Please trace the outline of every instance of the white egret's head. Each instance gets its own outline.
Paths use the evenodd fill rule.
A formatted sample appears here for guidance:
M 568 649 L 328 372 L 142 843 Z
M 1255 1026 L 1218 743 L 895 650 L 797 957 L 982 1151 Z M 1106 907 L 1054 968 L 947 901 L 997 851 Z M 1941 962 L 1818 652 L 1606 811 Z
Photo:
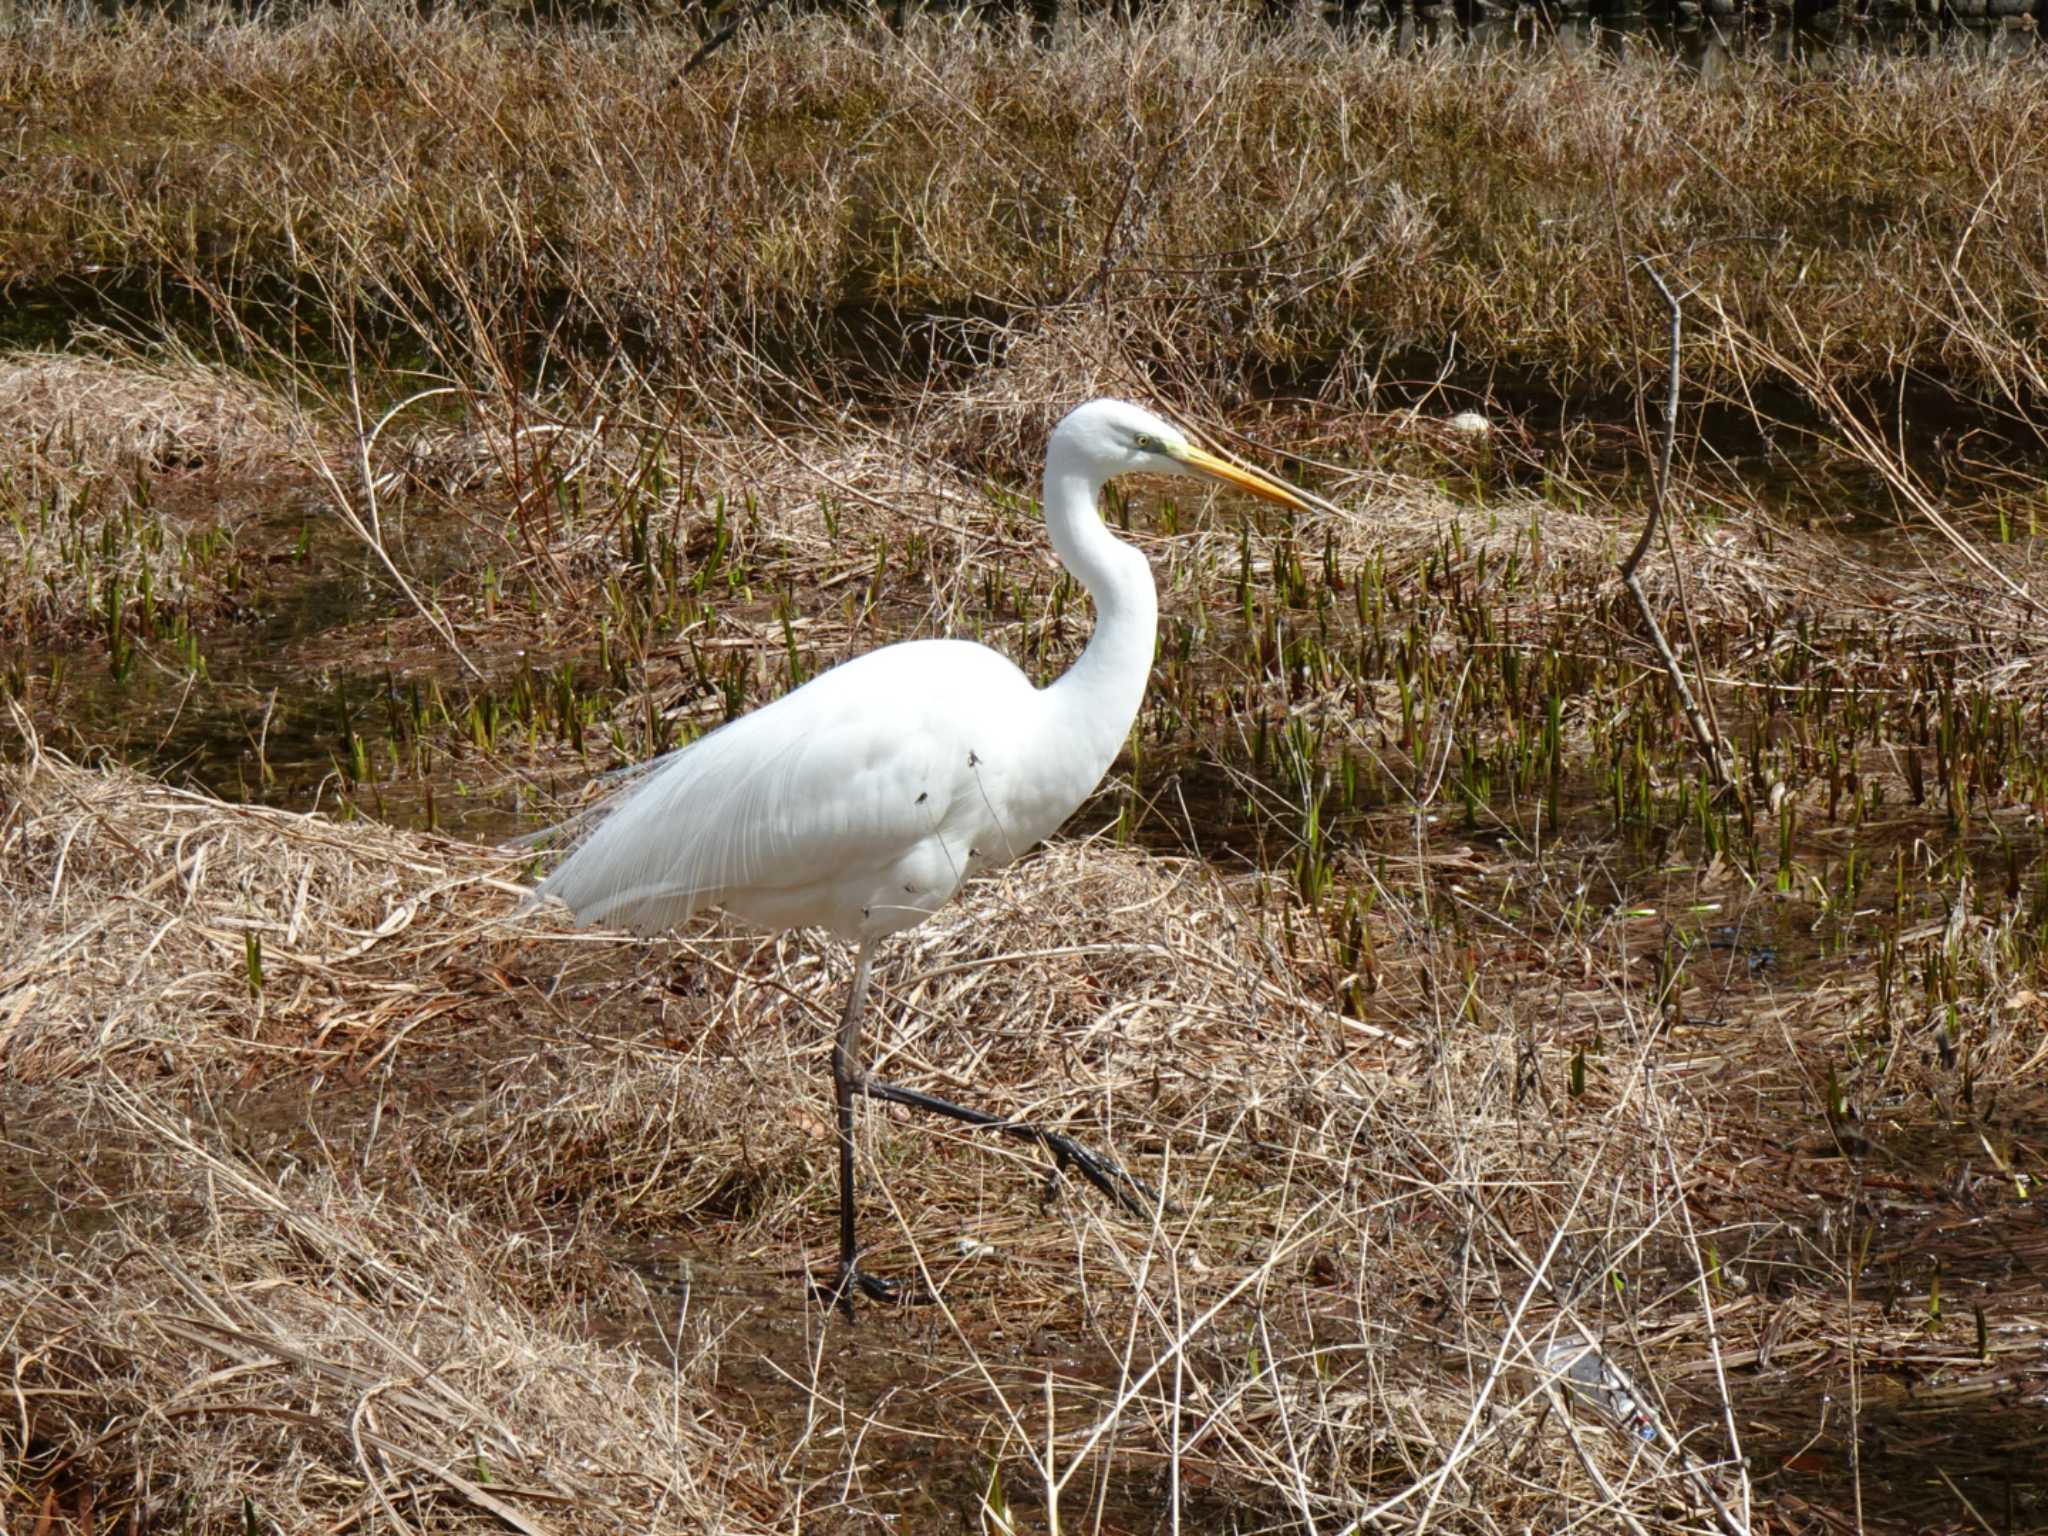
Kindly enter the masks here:
M 1267 499 L 1305 510 L 1308 505 L 1290 489 L 1264 476 L 1223 459 L 1195 442 L 1187 433 L 1152 412 L 1129 402 L 1108 398 L 1089 401 L 1071 410 L 1055 429 L 1052 441 L 1052 457 L 1066 451 L 1079 458 L 1098 481 L 1129 473 L 1162 473 L 1220 480 Z

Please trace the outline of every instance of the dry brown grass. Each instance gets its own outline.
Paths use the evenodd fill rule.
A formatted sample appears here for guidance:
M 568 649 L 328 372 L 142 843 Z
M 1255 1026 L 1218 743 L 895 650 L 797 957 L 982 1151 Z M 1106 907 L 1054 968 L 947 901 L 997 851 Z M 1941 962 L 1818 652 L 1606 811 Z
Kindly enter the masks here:
M 303 292 L 299 323 L 376 313 L 415 333 L 445 378 L 492 389 L 537 367 L 648 374 L 713 400 L 738 381 L 778 398 L 838 374 L 907 397 L 1002 353 L 1012 321 L 1098 316 L 1126 343 L 1128 364 L 1180 404 L 1274 376 L 1327 379 L 1330 399 L 1362 394 L 1452 338 L 1472 364 L 1629 388 L 1657 364 L 1658 314 L 1630 260 L 1652 254 L 1743 326 L 1786 342 L 1773 307 L 1789 294 L 1834 377 L 1885 377 L 1910 367 L 2007 395 L 2034 385 L 1980 335 L 2027 337 L 2044 281 L 2038 229 L 2048 185 L 2042 61 L 1855 55 L 1804 76 L 1737 59 L 1708 81 L 1647 49 L 1605 60 L 1561 50 L 1401 52 L 1375 33 L 1340 41 L 1314 25 L 1265 30 L 1211 7 L 1161 7 L 1130 27 L 1091 18 L 1049 52 L 1000 31 L 927 20 L 900 39 L 821 16 L 747 30 L 698 74 L 678 77 L 692 40 L 659 26 L 540 30 L 362 4 L 278 24 L 205 13 L 108 29 L 42 9 L 11 34 L 0 80 L 33 127 L 0 183 L 16 214 L 0 268 L 35 281 L 104 266 L 202 295 L 212 324 L 272 325 L 279 286 Z M 1741 367 L 1709 346 L 1691 361 L 1697 377 L 1732 381 Z
M 1789 996 L 1737 962 L 1672 1005 L 1653 980 L 1669 930 L 1622 907 L 1575 919 L 1607 853 L 1568 839 L 1536 865 L 1439 843 L 1350 876 L 1378 889 L 1369 1007 L 1352 1017 L 1323 927 L 1271 885 L 1103 844 L 1055 846 L 949 907 L 891 958 L 878 1066 L 889 1075 L 1066 1125 L 1158 1178 L 1176 1208 L 1134 1225 L 1072 1192 L 1041 1213 L 1030 1158 L 883 1112 L 865 1116 L 862 1154 L 877 1264 L 923 1276 L 941 1303 L 840 1332 L 808 1308 L 800 1278 L 827 1226 L 832 1170 L 820 1059 L 838 973 L 806 949 L 699 932 L 652 950 L 510 921 L 504 862 L 415 834 L 233 807 L 41 755 L 9 773 L 1 1064 L 8 1081 L 17 1322 L 6 1339 L 21 1461 L 9 1512 L 142 1509 L 213 1525 L 247 1507 L 293 1531 L 380 1509 L 424 1530 L 491 1522 L 735 1529 L 897 1508 L 893 1469 L 924 1431 L 968 1448 L 947 1464 L 955 1499 L 991 1463 L 1024 1525 L 1176 1501 L 1195 1520 L 1235 1508 L 1326 1530 L 1373 1508 L 1378 1529 L 1629 1523 L 1657 1532 L 1716 1528 L 1684 1468 L 1726 1440 L 1716 1370 L 1737 1372 L 1736 1399 L 1850 1339 L 1868 1371 L 1927 1351 L 1925 1319 L 1859 1320 L 1819 1283 L 1845 1256 L 1798 1187 L 1767 1196 L 1751 1177 L 1839 1047 L 1879 1028 L 1874 982 L 1855 973 Z M 705 1276 L 759 1269 L 737 1312 L 708 1279 L 674 1361 L 602 1342 L 643 1312 L 623 1235 L 685 1234 Z M 1562 1416 L 1534 1364 L 1561 1330 L 1600 1335 L 1659 1423 L 1690 1448 L 1638 1450 L 1596 1415 Z M 1978 1093 L 2028 1077 L 2027 1013 L 1969 1020 Z M 1768 897 L 1711 871 L 1686 887 L 1768 933 Z M 1995 921 L 1922 936 L 1970 964 L 2003 965 Z M 708 1395 L 716 1379 L 797 1378 L 767 1410 Z M 1943 1074 L 1899 1053 L 1891 1091 L 1947 1093 Z M 1529 883 L 1522 917 L 1479 921 L 1502 878 Z M 1798 1184 L 1826 1190 L 1846 1167 L 1810 1154 Z M 2002 1381 L 2023 1335 L 1999 1333 L 1987 1361 Z M 850 1413 L 865 1452 L 819 1436 Z M 1739 1506 L 1742 1483 L 1726 1468 L 1703 1475 Z M 923 1387 L 931 1408 L 891 1409 L 897 1390 Z
M 716 1343 L 693 1331 L 671 1363 L 589 1339 L 579 1311 L 549 1304 L 529 1279 L 537 1264 L 518 1234 L 478 1228 L 418 1190 L 402 1203 L 338 1169 L 263 1164 L 164 1118 L 173 1103 L 105 1079 L 87 1102 L 102 1165 L 120 1168 L 113 1188 L 77 1176 L 65 1193 L 95 1214 L 16 1250 L 1 1281 L 13 1378 L 10 1477 L 0 1494 L 10 1523 L 57 1516 L 76 1530 L 121 1520 L 139 1528 L 318 1530 L 364 1522 L 414 1531 L 771 1530 L 782 1503 L 761 1449 L 719 1422 L 704 1385 Z
M 153 610 L 197 617 L 220 608 L 239 577 L 231 551 L 234 533 L 274 508 L 295 476 L 303 423 L 271 394 L 246 379 L 175 350 L 171 358 L 145 358 L 118 344 L 106 352 L 12 353 L 0 357 L 0 571 L 0 619 L 15 644 L 75 644 L 85 630 L 110 624 L 109 611 L 147 591 Z
M 5 475 L 32 485 L 73 487 L 89 479 L 150 480 L 172 472 L 270 472 L 289 457 L 295 440 L 280 403 L 248 381 L 190 359 L 179 362 L 146 360 L 117 354 L 16 352 L 0 356 L 0 433 L 7 440 Z
M 545 1527 L 774 1518 L 762 1455 L 816 1462 L 815 1423 L 716 1430 L 698 1380 L 589 1341 L 579 1317 L 633 1311 L 616 1232 L 688 1229 L 783 1273 L 773 1304 L 801 1316 L 805 1231 L 822 1231 L 831 1171 L 817 1060 L 835 979 L 799 950 L 689 937 L 650 965 L 605 943 L 508 925 L 500 865 L 430 839 L 225 806 L 44 756 L 9 774 L 5 1069 L 18 1103 L 9 1186 L 43 1189 L 11 1218 L 39 1253 L 6 1277 L 22 1306 L 7 1345 L 28 1469 L 13 1498 L 192 1512 L 212 1524 L 242 1497 L 289 1530 L 391 1502 L 426 1529 L 487 1518 L 496 1497 Z M 942 1304 L 901 1319 L 870 1313 L 856 1338 L 907 1332 L 928 1360 L 978 1379 L 950 1433 L 980 1440 L 1022 1508 L 1051 1481 L 1070 1521 L 1090 1479 L 1105 1478 L 1117 1509 L 1167 1478 L 1198 1504 L 1245 1502 L 1327 1522 L 1384 1496 L 1397 1526 L 1448 1498 L 1466 1520 L 1507 1529 L 1510 1510 L 1630 1507 L 1649 1519 L 1670 1496 L 1607 1430 L 1575 1433 L 1612 1492 L 1598 1492 L 1526 1373 L 1496 1379 L 1564 1317 L 1609 1324 L 1585 1266 L 1650 1275 L 1664 1366 L 1700 1359 L 1691 1244 L 1672 1196 L 1708 1149 L 1684 1092 L 1629 1073 L 1574 1105 L 1528 1099 L 1522 1023 L 1441 994 L 1427 937 L 1388 926 L 1388 1028 L 1332 1011 L 1312 932 L 1276 893 L 1131 851 L 1067 846 L 1024 864 L 922 929 L 892 962 L 884 1071 L 1086 1130 L 1163 1180 L 1177 1204 L 1148 1230 L 1070 1196 L 1056 1217 L 1032 1212 L 1035 1174 L 1001 1150 L 876 1113 L 863 1134 L 879 1262 L 925 1274 Z M 1025 1323 L 1067 1337 L 1050 1429 L 1031 1367 L 993 1341 Z M 853 1408 L 872 1381 L 818 1382 Z M 856 1480 L 841 1491 L 850 1510 L 881 1496 Z M 1523 1297 L 1502 1320 L 1477 1294 Z
M 7 1335 L 12 1377 L 6 1520 L 49 1518 L 308 1531 L 367 1519 L 415 1529 L 758 1529 L 780 1506 L 757 1447 L 710 1421 L 705 1340 L 692 1335 L 668 1363 L 595 1341 L 581 1323 L 586 1288 L 526 1234 L 478 1225 L 415 1181 L 364 1176 L 387 1083 L 400 1050 L 448 1050 L 459 1004 L 475 1007 L 498 989 L 450 960 L 487 946 L 495 862 L 446 845 L 244 809 L 33 756 L 8 783 L 4 1069 L 9 1088 Z

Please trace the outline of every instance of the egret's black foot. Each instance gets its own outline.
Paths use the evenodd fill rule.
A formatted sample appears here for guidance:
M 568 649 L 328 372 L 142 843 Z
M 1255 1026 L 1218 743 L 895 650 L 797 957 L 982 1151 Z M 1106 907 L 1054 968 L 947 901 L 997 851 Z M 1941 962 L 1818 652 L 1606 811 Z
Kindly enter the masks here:
M 1054 1165 L 1047 1178 L 1046 1194 L 1049 1199 L 1058 1175 L 1069 1167 L 1074 1168 L 1100 1192 L 1135 1217 L 1146 1218 L 1163 1208 L 1159 1196 L 1152 1187 L 1128 1172 L 1111 1159 L 1092 1152 L 1064 1135 L 1032 1128 L 1041 1144 L 1053 1155 Z
M 812 1293 L 821 1303 L 837 1306 L 851 1318 L 855 1293 L 875 1303 L 894 1305 L 913 1304 L 925 1299 L 904 1284 L 871 1274 L 854 1265 L 841 1265 L 829 1277 L 813 1276 L 811 1282 Z
M 1156 1190 L 1120 1167 L 1115 1161 L 1092 1152 L 1070 1138 L 1028 1123 L 961 1106 L 918 1090 L 869 1079 L 857 1086 L 864 1096 L 938 1114 L 972 1126 L 996 1131 L 1017 1139 L 1037 1142 L 1053 1156 L 1054 1168 L 1049 1172 L 1046 1190 L 1048 1200 L 1060 1173 L 1072 1166 L 1098 1190 L 1136 1218 L 1148 1218 L 1160 1211 L 1174 1212 L 1177 1208 L 1161 1200 Z

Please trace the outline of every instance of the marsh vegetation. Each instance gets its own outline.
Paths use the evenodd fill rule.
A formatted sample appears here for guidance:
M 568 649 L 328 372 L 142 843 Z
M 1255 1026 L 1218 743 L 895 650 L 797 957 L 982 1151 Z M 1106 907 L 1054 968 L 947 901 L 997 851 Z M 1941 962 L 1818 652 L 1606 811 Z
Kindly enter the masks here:
M 749 29 L 687 75 L 695 35 L 647 20 L 549 28 L 370 4 L 266 21 L 13 12 L 0 49 L 0 97 L 23 127 L 0 161 L 0 258 L 16 307 L 0 387 L 0 672 L 11 720 L 0 808 L 0 1519 L 9 1529 L 262 1530 L 1105 1530 L 2029 1530 L 2046 1522 L 2043 1179 L 2048 652 L 2039 599 L 2048 493 L 2048 64 L 1932 53 L 1694 75 L 1666 58 L 1420 49 L 1184 11 L 1071 22 L 1049 50 L 998 26 L 801 19 Z M 594 776 L 710 729 L 852 653 L 917 634 L 979 637 L 1049 679 L 1077 654 L 1090 616 L 1044 546 L 1031 483 L 1044 434 L 1066 403 L 1105 391 L 1145 398 L 1326 498 L 1313 515 L 1142 486 L 1107 511 L 1154 562 L 1163 615 L 1154 685 L 1123 760 L 1062 838 L 914 932 L 879 979 L 886 1072 L 1113 1147 L 1175 1201 L 1146 1223 L 1054 1182 L 1026 1151 L 877 1112 L 862 1131 L 879 1269 L 923 1276 L 938 1304 L 842 1323 L 804 1298 L 832 1243 L 833 1151 L 823 1060 L 844 957 L 705 924 L 650 947 L 515 911 L 531 863 L 493 844 L 579 803 Z M 1641 581 L 1722 748 L 1725 774 L 1701 757 L 1617 566 L 1657 494 L 1669 515 Z M 1597 1339 L 1651 1433 L 1558 1381 L 1574 1339 Z M 1658 475 L 1668 331 L 1652 271 L 1683 296 L 1677 455 Z

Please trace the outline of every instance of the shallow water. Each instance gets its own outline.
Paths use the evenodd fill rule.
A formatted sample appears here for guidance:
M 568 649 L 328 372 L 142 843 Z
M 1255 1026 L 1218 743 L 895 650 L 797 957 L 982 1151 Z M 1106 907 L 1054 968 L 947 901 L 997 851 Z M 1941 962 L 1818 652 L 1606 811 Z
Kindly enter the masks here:
M 1905 1350 L 1873 1349 L 1853 1374 L 1839 1356 L 1794 1352 L 1743 1371 L 1736 1396 L 1744 1447 L 1765 1498 L 1802 1501 L 1840 1516 L 1854 1509 L 1877 1530 L 2034 1532 L 2048 1527 L 2048 1386 L 2041 1369 L 2048 1342 L 2048 1204 L 2038 1193 L 2018 1201 L 1987 1155 L 1977 1121 L 1935 1125 L 1920 1121 L 1877 1129 L 1852 1157 L 1862 1262 L 1855 1285 L 1873 1322 L 1913 1321 L 1918 1340 Z M 2037 1092 L 1984 1118 L 2035 1145 L 2048 1120 L 2048 1095 Z M 1796 1294 L 1779 1293 L 1766 1303 L 1796 1308 Z

